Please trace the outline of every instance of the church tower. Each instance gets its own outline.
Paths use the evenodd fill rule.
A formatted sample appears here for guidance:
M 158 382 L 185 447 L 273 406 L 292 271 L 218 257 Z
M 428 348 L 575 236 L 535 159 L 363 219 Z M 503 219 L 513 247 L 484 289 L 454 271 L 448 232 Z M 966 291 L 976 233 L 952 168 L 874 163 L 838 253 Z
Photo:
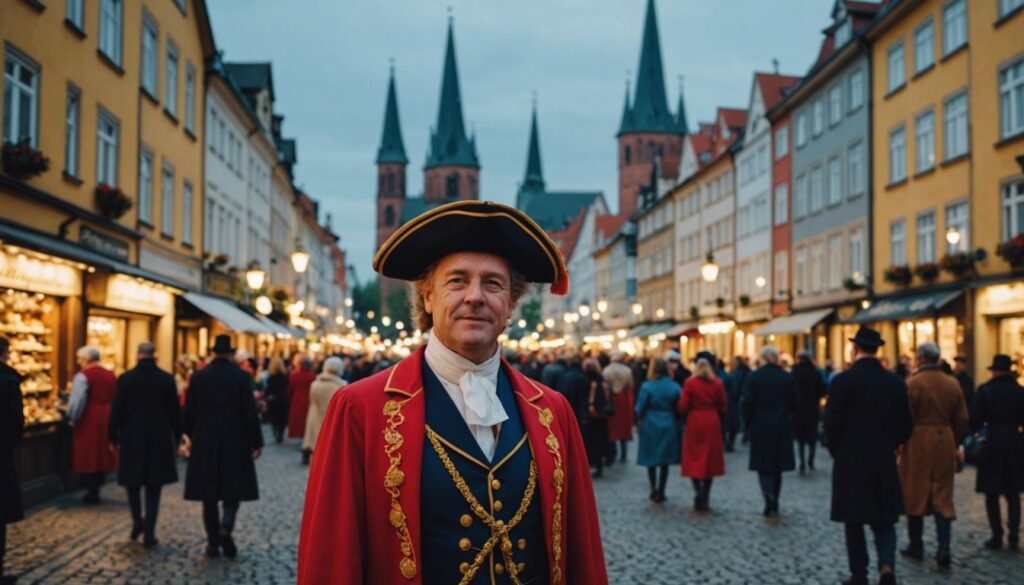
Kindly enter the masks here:
M 429 204 L 442 202 L 451 199 L 479 199 L 479 164 L 474 137 L 467 137 L 463 115 L 455 53 L 452 18 L 449 18 L 447 42 L 437 122 L 431 133 L 428 154 L 424 170 L 424 199 Z
M 406 169 L 408 162 L 404 147 L 401 131 L 397 100 L 394 66 L 392 65 L 390 75 L 381 141 L 376 159 L 378 180 L 377 189 L 377 210 L 376 243 L 378 249 L 384 242 L 399 226 L 406 197 Z
M 675 117 L 669 109 L 665 85 L 654 0 L 648 0 L 639 65 L 637 72 L 635 93 L 631 104 L 628 85 L 623 113 L 618 134 L 619 158 L 619 214 L 632 215 L 637 209 L 641 190 L 650 184 L 657 159 L 662 179 L 673 179 L 677 177 L 684 135 L 687 131 L 681 94 L 679 102 L 679 112 Z

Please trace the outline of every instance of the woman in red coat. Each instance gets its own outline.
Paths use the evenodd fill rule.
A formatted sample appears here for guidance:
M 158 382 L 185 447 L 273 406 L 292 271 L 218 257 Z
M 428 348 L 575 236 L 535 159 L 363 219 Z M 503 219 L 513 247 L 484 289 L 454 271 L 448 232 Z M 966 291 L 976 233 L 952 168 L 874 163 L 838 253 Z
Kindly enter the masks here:
M 626 462 L 626 443 L 632 439 L 632 430 L 634 422 L 634 398 L 633 377 L 631 369 L 623 363 L 623 355 L 620 351 L 612 354 L 612 362 L 603 369 L 603 377 L 610 387 L 614 404 L 614 414 L 608 419 L 608 432 L 611 445 L 609 456 L 609 462 L 614 462 L 617 453 L 622 462 Z
M 288 392 L 288 438 L 303 438 L 305 434 L 305 425 L 307 417 L 310 399 L 310 388 L 317 376 L 312 370 L 312 360 L 307 356 L 302 355 L 297 361 L 297 368 L 292 371 L 289 377 Z M 311 451 L 303 450 L 302 459 L 302 464 L 308 464 Z
M 101 365 L 99 352 L 95 347 L 85 346 L 77 351 L 77 361 L 81 369 L 73 378 L 71 395 L 69 401 L 69 416 L 73 425 L 72 470 L 83 477 L 87 492 L 83 499 L 85 503 L 94 504 L 99 502 L 99 491 L 106 473 L 117 469 L 117 455 L 108 443 L 108 421 L 117 383 L 115 375 Z
M 691 478 L 696 492 L 694 508 L 701 511 L 709 510 L 709 495 L 713 478 L 725 474 L 723 442 L 722 438 L 721 417 L 726 411 L 726 398 L 723 385 L 706 357 L 701 357 L 697 362 L 694 374 L 684 382 L 678 410 L 687 418 L 682 446 L 682 476 Z

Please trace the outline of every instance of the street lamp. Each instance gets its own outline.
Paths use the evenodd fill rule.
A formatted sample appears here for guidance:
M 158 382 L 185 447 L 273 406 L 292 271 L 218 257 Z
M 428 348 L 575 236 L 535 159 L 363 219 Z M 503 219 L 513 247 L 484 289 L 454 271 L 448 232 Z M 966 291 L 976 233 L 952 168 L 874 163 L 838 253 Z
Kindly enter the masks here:
M 701 267 L 701 276 L 704 281 L 710 283 L 716 281 L 719 273 L 719 266 L 714 261 L 713 253 L 709 251 L 706 257 L 706 262 Z
M 634 303 L 631 307 L 632 313 L 637 316 L 639 316 L 643 311 L 643 306 L 641 303 L 637 302 L 638 303 Z
M 245 273 L 245 277 L 248 285 L 251 290 L 256 291 L 262 288 L 266 277 L 266 272 L 260 268 L 259 263 L 255 260 L 253 260 Z
M 271 299 L 264 295 L 260 295 L 255 301 L 255 307 L 258 312 L 264 315 L 270 315 L 273 311 L 273 305 Z
M 662 308 L 658 308 L 656 311 L 656 316 L 659 320 L 660 319 L 664 318 L 665 314 L 665 310 Z
M 525 328 L 527 325 L 527 321 L 524 319 L 519 319 L 517 322 L 518 327 L 521 328 Z
M 608 302 L 603 299 L 598 301 L 597 306 L 598 312 L 603 313 L 607 312 L 608 306 Z
M 584 304 L 581 304 L 578 311 L 580 316 L 587 317 L 590 313 L 590 308 L 588 304 L 586 303 L 582 303 Z
M 344 305 L 347 307 L 352 307 L 353 305 L 353 299 L 350 297 L 346 297 L 344 300 Z
M 391 322 L 391 318 L 386 315 L 381 318 L 381 322 L 383 326 L 387 327 L 390 326 Z
M 310 254 L 303 247 L 300 242 L 296 241 L 296 250 L 290 254 L 290 258 L 294 269 L 297 273 L 301 274 L 305 272 L 308 266 L 310 258 Z
M 404 329 L 405 325 L 402 321 L 397 321 L 395 324 L 395 328 L 400 331 Z
M 755 278 L 755 285 L 759 288 L 764 288 L 766 284 L 766 280 L 764 276 L 759 276 Z
M 946 241 L 952 246 L 957 246 L 961 240 L 962 235 L 960 229 L 954 226 L 948 228 L 945 235 Z
M 572 322 L 572 313 L 568 312 L 564 312 L 566 313 L 563 313 L 563 321 L 567 324 L 573 323 Z
M 554 328 L 555 326 L 555 320 L 552 318 L 546 318 L 544 322 L 544 326 L 549 329 Z

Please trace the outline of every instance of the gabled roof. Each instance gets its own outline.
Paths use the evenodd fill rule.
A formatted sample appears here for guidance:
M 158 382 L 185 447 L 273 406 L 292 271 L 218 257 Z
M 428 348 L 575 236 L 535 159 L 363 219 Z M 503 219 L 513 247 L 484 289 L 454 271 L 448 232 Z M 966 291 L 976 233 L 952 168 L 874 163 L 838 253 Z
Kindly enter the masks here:
M 550 234 L 561 251 L 564 259 L 567 261 L 571 258 L 572 253 L 578 242 L 582 226 L 587 212 L 587 208 L 581 208 L 575 217 L 565 229 Z
M 598 191 L 565 191 L 561 192 L 520 190 L 517 199 L 517 209 L 525 213 L 546 231 L 553 232 L 564 229 L 578 214 L 580 210 L 588 207 L 603 194 Z
M 448 29 L 444 67 L 437 123 L 431 135 L 428 157 L 424 168 L 443 166 L 461 166 L 478 168 L 479 164 L 474 138 L 467 137 L 464 122 L 455 53 L 453 30 L 453 23 L 450 18 Z
M 718 109 L 719 115 L 719 119 L 724 119 L 727 126 L 731 129 L 740 129 L 745 128 L 747 116 L 747 110 L 738 108 L 729 108 L 721 107 Z
M 801 78 L 797 76 L 785 75 L 773 73 L 763 73 L 759 72 L 755 74 L 755 79 L 759 86 L 764 102 L 764 108 L 766 112 L 773 108 L 785 98 L 788 90 L 799 82 Z
M 602 239 L 606 239 L 615 235 L 621 227 L 629 218 L 625 215 L 601 215 L 596 218 L 595 223 L 595 229 Z
M 401 132 L 397 100 L 394 67 L 391 68 L 381 142 L 378 151 L 376 164 L 389 163 L 407 164 L 408 163 Z

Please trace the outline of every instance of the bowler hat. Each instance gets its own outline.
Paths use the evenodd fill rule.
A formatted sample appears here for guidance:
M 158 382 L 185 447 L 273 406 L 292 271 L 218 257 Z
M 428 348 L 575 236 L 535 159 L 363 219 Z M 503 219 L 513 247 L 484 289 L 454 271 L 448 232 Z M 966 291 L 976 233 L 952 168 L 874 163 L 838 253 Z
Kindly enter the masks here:
M 866 326 L 861 326 L 854 337 L 848 339 L 856 345 L 868 348 L 876 348 L 885 345 L 885 341 L 881 337 L 878 331 L 875 330 Z
M 229 335 L 218 335 L 215 339 L 215 343 L 211 350 L 215 354 L 233 353 L 235 349 L 231 347 L 231 339 Z
M 1002 372 L 1009 372 L 1013 369 L 1013 365 L 1011 357 L 1005 354 L 997 354 L 993 356 L 992 364 L 987 368 L 991 371 Z
M 568 293 L 569 279 L 562 253 L 551 237 L 528 216 L 515 208 L 489 201 L 468 200 L 450 203 L 431 209 L 403 224 L 379 248 L 373 260 L 373 269 L 384 276 L 404 280 L 415 280 L 423 277 L 430 267 L 447 255 L 459 252 L 482 252 L 500 256 L 530 283 L 552 283 L 550 289 L 553 294 L 564 295 Z
M 713 351 L 703 350 L 697 353 L 695 357 L 695 361 L 698 361 L 702 359 L 706 360 L 713 366 L 717 364 L 717 360 Z

